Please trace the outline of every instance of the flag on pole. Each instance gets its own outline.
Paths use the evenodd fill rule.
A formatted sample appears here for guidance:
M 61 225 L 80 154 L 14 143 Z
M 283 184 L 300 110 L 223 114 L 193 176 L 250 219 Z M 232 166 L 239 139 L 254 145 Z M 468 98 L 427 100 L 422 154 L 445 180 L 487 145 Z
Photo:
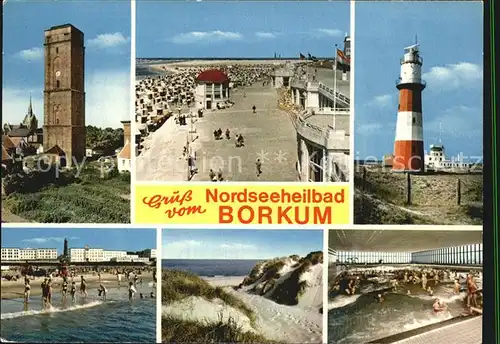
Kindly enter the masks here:
M 337 50 L 336 57 L 336 62 L 341 65 L 345 67 L 345 68 L 349 68 L 350 66 L 350 58 L 345 55 L 344 52 L 338 49 L 335 50 Z

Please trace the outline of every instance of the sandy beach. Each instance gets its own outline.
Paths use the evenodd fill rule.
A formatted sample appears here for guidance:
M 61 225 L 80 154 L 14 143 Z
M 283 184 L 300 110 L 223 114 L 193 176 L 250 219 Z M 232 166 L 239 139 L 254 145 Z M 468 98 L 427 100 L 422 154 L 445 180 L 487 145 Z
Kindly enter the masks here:
M 7 281 L 2 279 L 0 285 L 1 299 L 12 299 L 19 298 L 24 296 L 24 277 L 16 281 Z M 109 273 L 102 273 L 100 282 L 98 275 L 88 274 L 83 274 L 87 282 L 87 289 L 89 290 L 98 288 L 100 283 L 104 284 L 107 288 L 114 287 L 118 287 L 117 275 Z M 46 277 L 36 277 L 30 280 L 31 290 L 30 296 L 41 296 L 42 291 L 40 285 Z M 63 280 L 60 276 L 53 279 L 53 284 L 54 292 L 60 293 Z M 142 274 L 137 276 L 143 280 L 143 283 L 150 283 L 153 279 L 152 272 L 142 272 Z M 74 279 L 78 292 L 80 287 L 80 275 L 77 275 Z M 122 274 L 121 286 L 124 286 L 128 283 L 125 277 Z M 69 283 L 71 284 L 71 278 L 69 278 Z
M 175 67 L 176 68 L 180 68 L 201 67 L 212 65 L 247 65 L 270 64 L 282 64 L 286 62 L 290 62 L 292 63 L 301 61 L 291 60 L 293 61 L 275 59 L 277 60 L 234 60 L 229 59 L 225 60 L 195 60 L 172 62 L 160 64 L 158 63 L 149 64 L 145 63 L 141 66 L 147 66 L 155 70 L 162 71 L 169 70 L 176 71 Z

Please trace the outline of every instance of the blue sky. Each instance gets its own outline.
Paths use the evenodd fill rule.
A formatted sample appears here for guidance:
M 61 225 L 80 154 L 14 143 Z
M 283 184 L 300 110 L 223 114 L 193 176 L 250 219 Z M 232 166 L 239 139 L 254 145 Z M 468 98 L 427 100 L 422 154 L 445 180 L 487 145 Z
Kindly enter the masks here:
M 104 1 L 71 1 L 43 2 L 10 0 L 4 5 L 3 24 L 3 122 L 21 123 L 29 105 L 29 93 L 32 92 L 34 111 L 41 126 L 43 122 L 43 96 L 44 74 L 43 48 L 44 30 L 54 26 L 70 23 L 84 32 L 85 40 L 86 125 L 121 127 L 120 121 L 130 118 L 130 28 L 131 22 L 129 1 L 108 2 Z
M 482 78 L 483 62 L 483 19 L 482 4 L 478 2 L 461 1 L 453 2 L 360 2 L 356 2 L 355 55 L 355 150 L 357 159 L 365 159 L 369 156 L 380 158 L 384 155 L 393 152 L 398 101 L 398 92 L 395 86 L 395 80 L 399 77 L 400 69 L 399 60 L 404 53 L 404 47 L 414 44 L 417 35 L 423 59 L 423 77 L 427 83 L 427 87 L 423 92 L 424 147 L 428 151 L 430 144 L 437 144 L 439 140 L 439 123 L 442 123 L 442 143 L 445 147 L 448 156 L 462 153 L 466 156 L 482 156 L 483 106 Z
M 244 230 L 222 229 L 203 229 L 193 230 L 171 229 L 163 229 L 162 236 L 162 259 L 266 259 L 297 254 L 303 256 L 313 251 L 323 251 L 323 232 L 319 230 L 264 230 L 248 229 Z
M 111 229 L 107 228 L 59 228 L 55 229 L 51 228 L 2 228 L 1 233 L 2 247 L 37 248 L 56 248 L 58 253 L 62 253 L 64 244 L 64 239 L 67 238 L 69 247 L 81 248 L 87 245 L 91 248 L 101 248 L 109 250 L 120 250 L 135 251 L 147 249 L 156 248 L 156 229 L 119 229 L 115 228 Z
M 350 32 L 350 5 L 348 1 L 334 2 L 194 2 L 177 1 L 154 2 L 138 1 L 136 5 L 137 17 L 137 32 L 136 53 L 137 57 L 164 57 L 273 57 L 275 52 L 285 57 L 298 57 L 300 52 L 317 56 L 332 56 L 334 52 L 334 44 L 341 44 L 346 32 Z

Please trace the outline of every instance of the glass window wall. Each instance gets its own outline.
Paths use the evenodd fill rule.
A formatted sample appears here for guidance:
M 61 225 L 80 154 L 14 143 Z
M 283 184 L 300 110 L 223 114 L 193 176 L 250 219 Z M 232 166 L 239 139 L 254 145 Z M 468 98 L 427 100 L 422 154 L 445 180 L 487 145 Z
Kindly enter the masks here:
M 483 244 L 472 244 L 462 246 L 445 248 L 415 252 L 411 254 L 411 263 L 454 265 L 483 265 Z

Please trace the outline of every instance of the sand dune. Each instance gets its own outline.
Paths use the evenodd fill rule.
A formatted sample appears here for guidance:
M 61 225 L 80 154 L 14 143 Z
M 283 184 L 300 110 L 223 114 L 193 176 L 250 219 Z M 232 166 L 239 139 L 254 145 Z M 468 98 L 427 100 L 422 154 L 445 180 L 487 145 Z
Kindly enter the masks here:
M 164 305 L 162 311 L 163 315 L 185 320 L 205 323 L 233 319 L 242 330 L 259 334 L 268 339 L 282 342 L 322 343 L 322 315 L 320 311 L 322 305 L 323 275 L 323 252 L 314 252 L 305 257 L 293 256 L 275 259 L 260 263 L 255 267 L 249 276 L 243 277 L 207 277 L 203 279 L 215 288 L 222 288 L 223 292 L 240 301 L 249 308 L 251 312 L 244 312 L 226 303 L 219 298 L 208 299 L 198 296 L 192 296 Z

